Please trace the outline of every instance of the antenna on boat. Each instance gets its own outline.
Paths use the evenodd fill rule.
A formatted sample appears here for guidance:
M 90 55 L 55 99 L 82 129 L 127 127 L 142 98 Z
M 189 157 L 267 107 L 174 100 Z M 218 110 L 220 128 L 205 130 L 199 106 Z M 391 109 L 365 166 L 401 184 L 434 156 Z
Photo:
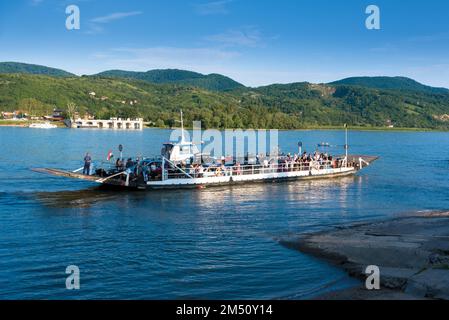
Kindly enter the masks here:
M 344 125 L 345 129 L 345 157 L 346 167 L 348 167 L 348 152 L 349 148 L 348 141 L 348 125 L 346 124 Z
M 185 141 L 184 129 L 183 116 L 183 112 L 181 108 L 180 112 L 181 116 L 181 143 L 184 143 Z

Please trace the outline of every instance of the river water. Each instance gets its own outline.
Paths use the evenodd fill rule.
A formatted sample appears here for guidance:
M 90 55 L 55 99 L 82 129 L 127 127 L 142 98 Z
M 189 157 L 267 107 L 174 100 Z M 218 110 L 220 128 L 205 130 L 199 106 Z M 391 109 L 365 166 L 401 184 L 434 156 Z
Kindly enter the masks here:
M 347 287 L 355 283 L 339 269 L 279 244 L 279 239 L 294 237 L 302 233 L 326 229 L 343 223 L 384 218 L 421 210 L 449 209 L 449 133 L 432 132 L 350 132 L 351 153 L 381 156 L 380 160 L 354 177 L 331 180 L 278 183 L 179 191 L 121 192 L 100 189 L 89 183 L 56 178 L 33 172 L 29 168 L 44 167 L 75 169 L 81 167 L 84 153 L 90 150 L 94 159 L 104 159 L 108 151 L 121 143 L 129 155 L 158 155 L 162 143 L 168 141 L 169 130 L 146 130 L 139 132 L 58 129 L 50 130 L 1 127 L 0 133 L 0 299 L 298 299 L 306 299 L 330 290 Z M 285 131 L 278 133 L 282 150 L 295 152 L 298 141 L 304 141 L 304 147 L 312 150 L 317 143 L 323 141 L 336 145 L 344 144 L 344 134 L 340 131 Z M 80 267 L 81 290 L 70 291 L 65 288 L 66 268 L 69 264 Z

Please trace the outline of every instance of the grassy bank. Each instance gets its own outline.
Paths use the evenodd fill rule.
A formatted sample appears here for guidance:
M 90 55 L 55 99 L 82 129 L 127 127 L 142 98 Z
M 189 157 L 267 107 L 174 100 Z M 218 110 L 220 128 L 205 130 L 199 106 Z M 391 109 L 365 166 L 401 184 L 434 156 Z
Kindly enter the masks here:
M 0 120 L 0 126 L 11 126 L 24 127 L 29 126 L 31 122 L 27 121 L 22 121 L 4 120 Z
M 24 121 L 4 120 L 0 120 L 0 126 L 11 127 L 28 127 L 30 124 L 35 123 L 42 123 L 45 121 L 30 121 L 28 120 Z M 61 128 L 66 127 L 63 122 L 52 122 L 52 124 L 54 124 Z

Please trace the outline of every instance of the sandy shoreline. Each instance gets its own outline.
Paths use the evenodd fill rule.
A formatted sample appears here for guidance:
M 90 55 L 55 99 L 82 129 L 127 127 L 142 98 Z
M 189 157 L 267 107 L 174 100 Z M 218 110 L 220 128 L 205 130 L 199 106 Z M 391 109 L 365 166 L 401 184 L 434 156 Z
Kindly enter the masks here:
M 332 230 L 303 236 L 297 239 L 281 241 L 283 245 L 328 261 L 333 264 L 344 269 L 348 274 L 361 280 L 360 287 L 329 293 L 316 299 L 359 300 L 382 299 L 395 300 L 418 299 L 449 299 L 449 212 L 428 212 L 382 221 L 370 222 L 338 227 Z M 368 265 L 377 265 L 380 269 L 381 290 L 375 291 L 369 291 L 364 288 L 366 277 L 364 271 Z

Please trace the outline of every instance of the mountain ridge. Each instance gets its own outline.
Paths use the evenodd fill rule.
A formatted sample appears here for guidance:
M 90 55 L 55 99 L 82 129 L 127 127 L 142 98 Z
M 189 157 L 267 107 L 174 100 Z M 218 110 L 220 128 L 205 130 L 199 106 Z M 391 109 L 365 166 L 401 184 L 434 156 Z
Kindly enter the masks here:
M 174 69 L 155 69 L 144 72 L 142 72 L 119 70 L 108 70 L 90 76 L 93 77 L 104 77 L 127 78 L 141 80 L 153 83 L 162 84 L 166 83 L 188 85 L 194 86 L 209 90 L 218 91 L 227 91 L 245 87 L 244 85 L 224 75 L 214 73 L 205 75 L 200 73 L 186 70 Z
M 176 84 L 186 86 L 192 86 L 214 91 L 229 91 L 241 89 L 250 89 L 264 88 L 281 85 L 287 86 L 306 82 L 296 82 L 284 84 L 270 84 L 253 88 L 248 87 L 229 77 L 218 73 L 204 74 L 198 72 L 178 69 L 155 69 L 141 72 L 139 71 L 129 71 L 117 69 L 113 69 L 90 75 L 84 75 L 84 77 L 104 77 L 143 80 L 151 83 L 162 84 Z M 334 86 L 345 85 L 384 90 L 391 90 L 412 91 L 433 94 L 449 94 L 449 89 L 442 87 L 435 87 L 423 84 L 413 79 L 407 77 L 401 76 L 390 77 L 386 76 L 354 76 L 331 82 L 325 85 Z M 79 77 L 76 75 L 64 70 L 40 65 L 17 62 L 0 62 L 0 74 L 8 74 L 13 73 L 43 75 L 59 77 Z
M 389 77 L 385 76 L 381 76 L 373 77 L 366 76 L 362 77 L 351 77 L 328 83 L 330 85 L 349 85 L 375 89 L 396 90 L 401 90 L 421 92 L 433 94 L 449 94 L 449 89 L 441 87 L 434 87 L 423 84 L 413 79 L 406 77 L 401 76 Z
M 64 70 L 40 65 L 24 63 L 16 62 L 0 62 L 0 73 L 6 74 L 11 73 L 33 74 L 38 75 L 45 75 L 59 77 L 78 77 L 74 74 Z

